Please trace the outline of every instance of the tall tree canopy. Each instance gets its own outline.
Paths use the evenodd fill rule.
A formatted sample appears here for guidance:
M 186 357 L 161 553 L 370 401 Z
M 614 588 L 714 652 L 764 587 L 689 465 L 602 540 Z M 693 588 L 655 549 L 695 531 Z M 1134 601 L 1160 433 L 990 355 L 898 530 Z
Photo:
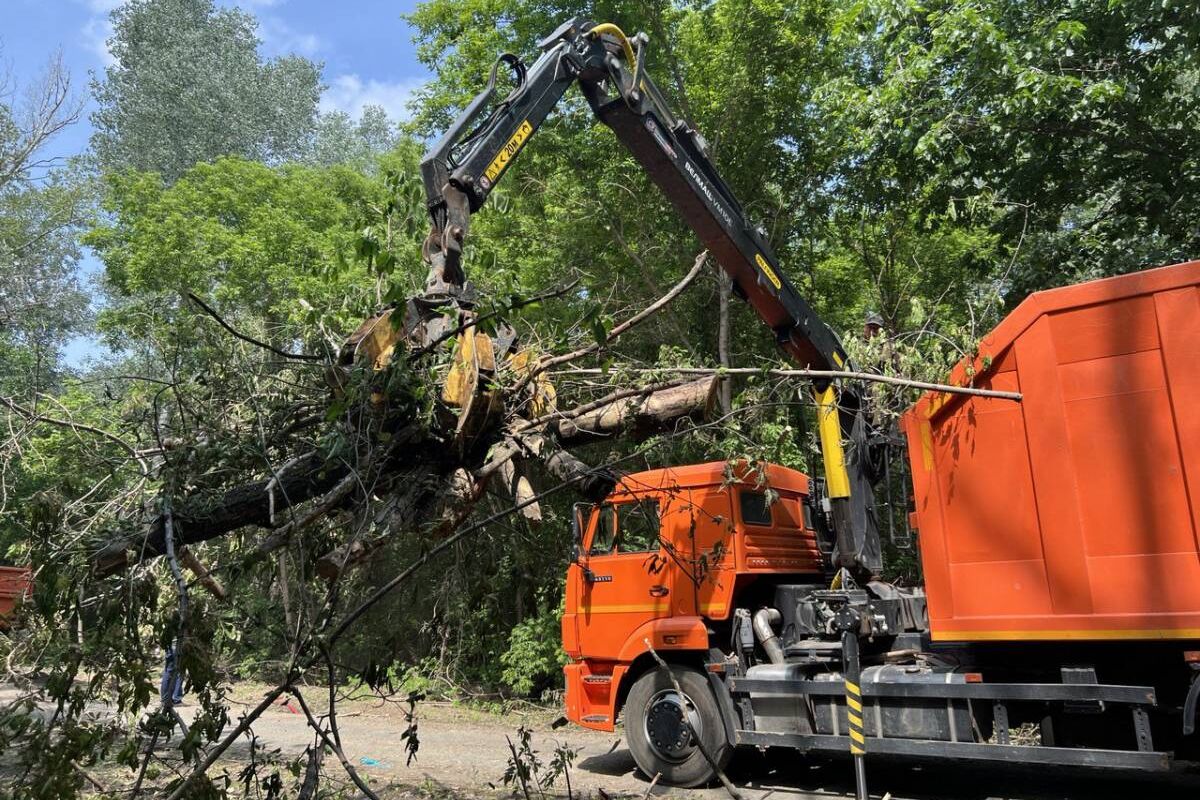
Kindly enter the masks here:
M 88 316 L 88 301 L 80 290 L 75 270 L 79 255 L 78 235 L 87 219 L 87 188 L 52 150 L 55 135 L 78 119 L 82 103 L 71 92 L 70 77 L 59 56 L 54 56 L 40 76 L 22 87 L 6 72 L 0 72 L 0 393 L 23 393 L 47 387 L 64 337 L 80 327 Z
M 301 155 L 314 129 L 320 92 L 320 66 L 295 54 L 266 60 L 259 55 L 256 18 L 238 9 L 218 8 L 212 0 L 131 0 L 112 11 L 113 34 L 108 45 L 115 61 L 92 86 L 98 108 L 91 117 L 95 130 L 92 147 L 105 170 L 128 168 L 158 172 L 170 183 L 192 165 L 227 155 L 277 162 Z
M 973 213 L 989 209 L 990 229 L 1000 235 L 1007 265 L 999 275 L 1010 304 L 1021 300 L 1028 291 L 1194 257 L 1200 249 L 1199 157 L 1200 135 L 1200 36 L 1192 4 L 1173 0 L 1072 0 L 1064 3 L 868 0 L 851 4 L 833 19 L 830 43 L 850 54 L 845 68 L 823 90 L 822 116 L 845 143 L 838 154 L 839 192 L 869 204 L 920 202 L 919 224 L 941 228 L 961 226 Z
M 764 222 L 785 265 L 826 316 L 848 329 L 866 308 L 876 308 L 898 329 L 920 324 L 936 305 L 945 322 L 971 317 L 962 301 L 990 298 L 991 316 L 1036 289 L 1191 257 L 1200 249 L 1197 192 L 1198 33 L 1186 3 L 1169 0 L 1075 0 L 1071 3 L 868 0 L 847 4 L 823 1 L 726 0 L 694 7 L 652 2 L 604 3 L 585 13 L 651 34 L 649 71 L 714 146 L 716 161 L 754 215 Z M 657 200 L 629 159 L 576 100 L 546 125 L 507 182 L 528 188 L 493 239 L 514 241 L 523 203 L 551 206 L 537 216 L 547 262 L 630 257 L 599 240 L 677 252 L 679 228 L 668 215 L 646 212 Z M 488 63 L 501 49 L 530 53 L 538 36 L 573 11 L 555 4 L 518 0 L 502 2 L 425 2 L 409 19 L 419 29 L 420 55 L 439 76 L 426 90 L 418 130 L 438 131 L 481 81 Z M 581 241 L 566 235 L 582 223 Z

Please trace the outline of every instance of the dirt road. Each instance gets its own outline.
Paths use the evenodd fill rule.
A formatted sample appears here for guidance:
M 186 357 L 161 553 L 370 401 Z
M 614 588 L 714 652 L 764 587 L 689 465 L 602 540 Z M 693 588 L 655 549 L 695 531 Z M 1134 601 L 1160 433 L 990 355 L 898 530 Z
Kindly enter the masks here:
M 543 763 L 550 761 L 557 745 L 564 744 L 578 751 L 569 775 L 574 796 L 591 799 L 660 797 L 693 800 L 729 800 L 723 788 L 687 791 L 654 785 L 638 772 L 620 734 L 600 734 L 570 726 L 552 729 L 556 711 L 531 706 L 503 715 L 450 704 L 423 702 L 418 707 L 420 751 L 409 766 L 401 736 L 405 726 L 401 705 L 370 699 L 339 702 L 339 721 L 344 748 L 349 759 L 385 800 L 469 800 L 509 796 L 502 779 L 509 759 L 508 741 L 522 725 L 533 731 L 533 745 Z M 1136 776 L 1072 772 L 1059 769 L 910 763 L 868 756 L 868 781 L 874 798 L 889 793 L 894 800 L 1075 800 L 1200 798 L 1200 775 Z M 729 774 L 745 800 L 800 800 L 853 797 L 852 769 L 848 760 L 806 757 L 794 752 L 750 753 L 739 754 Z M 278 749 L 285 759 L 300 755 L 314 741 L 303 716 L 295 706 L 275 705 L 254 726 L 259 748 Z M 225 770 L 234 776 L 249 757 L 249 743 L 245 739 L 232 746 L 214 772 Z M 261 698 L 263 687 L 239 686 L 235 690 L 231 718 L 236 719 Z M 114 766 L 99 775 L 116 787 L 130 779 L 125 769 Z M 561 780 L 546 797 L 565 796 L 567 787 Z M 0 704 L 15 698 L 16 692 L 0 686 Z M 321 714 L 320 691 L 308 698 L 315 712 Z M 195 706 L 187 702 L 180 710 L 186 720 L 195 713 Z M 342 775 L 335 759 L 326 759 L 332 774 Z
M 556 714 L 539 709 L 502 716 L 449 705 L 423 704 L 419 711 L 420 751 L 411 766 L 405 766 L 402 716 L 398 707 L 360 701 L 349 705 L 339 715 L 344 746 L 357 767 L 381 786 L 445 788 L 456 794 L 485 795 L 504 791 L 502 779 L 509 756 L 507 740 L 521 724 L 534 730 L 534 746 L 543 762 L 550 760 L 557 742 L 579 750 L 571 775 L 572 789 L 590 796 L 645 796 L 650 782 L 638 772 L 620 735 L 595 733 L 570 726 L 552 730 L 550 724 Z M 1200 776 L 1175 775 L 1159 778 L 1088 775 L 1044 768 L 1033 769 L 909 764 L 877 758 L 869 761 L 869 784 L 874 797 L 889 791 L 896 800 L 1047 800 L 1062 798 L 1200 798 Z M 853 796 L 853 777 L 848 760 L 808 758 L 792 753 L 762 755 L 753 751 L 730 771 L 732 780 L 741 787 L 745 800 L 796 800 Z M 289 753 L 300 753 L 312 740 L 301 716 L 282 706 L 271 709 L 255 730 L 265 743 Z M 653 795 L 708 800 L 726 800 L 723 788 L 687 791 L 655 786 Z

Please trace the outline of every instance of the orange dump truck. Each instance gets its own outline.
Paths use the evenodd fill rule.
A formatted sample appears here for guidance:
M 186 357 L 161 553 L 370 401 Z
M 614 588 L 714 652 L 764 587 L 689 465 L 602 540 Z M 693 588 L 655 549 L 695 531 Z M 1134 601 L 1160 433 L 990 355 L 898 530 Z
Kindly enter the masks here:
M 9 619 L 18 602 L 28 593 L 31 587 L 31 574 L 28 567 L 8 567 L 0 566 L 0 629 L 7 629 L 10 623 Z
M 1200 261 L 1033 294 L 982 340 L 977 356 L 957 367 L 949 382 L 1020 393 L 1021 400 L 928 393 L 903 417 L 925 586 L 906 589 L 830 566 L 836 544 L 823 483 L 782 467 L 715 463 L 627 475 L 603 503 L 577 506 L 563 626 L 567 717 L 581 725 L 610 731 L 620 718 L 640 769 L 677 785 L 701 785 L 741 746 L 1155 771 L 1196 759 L 1200 650 Z M 1010 732 L 1032 724 L 1038 736 L 1016 745 Z

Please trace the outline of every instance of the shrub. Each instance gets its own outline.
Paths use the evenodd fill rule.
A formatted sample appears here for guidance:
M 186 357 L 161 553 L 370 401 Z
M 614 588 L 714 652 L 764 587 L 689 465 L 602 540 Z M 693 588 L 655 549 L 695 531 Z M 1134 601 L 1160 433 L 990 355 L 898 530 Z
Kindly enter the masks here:
M 562 601 L 553 606 L 549 604 L 547 592 L 542 591 L 538 597 L 538 613 L 525 619 L 514 627 L 510 635 L 508 650 L 500 656 L 502 681 L 516 693 L 525 696 L 533 696 L 561 682 L 561 669 L 567 659 L 561 645 L 560 623 L 562 612 Z

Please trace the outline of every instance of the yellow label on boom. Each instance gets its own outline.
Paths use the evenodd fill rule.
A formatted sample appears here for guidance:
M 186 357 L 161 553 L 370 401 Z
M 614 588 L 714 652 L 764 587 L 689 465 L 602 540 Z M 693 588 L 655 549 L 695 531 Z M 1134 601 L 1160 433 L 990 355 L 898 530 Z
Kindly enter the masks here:
M 512 159 L 519 151 L 534 129 L 529 121 L 525 120 L 520 125 L 516 131 L 510 138 L 503 148 L 487 168 L 485 172 L 487 179 L 494 184 Z
M 771 268 L 761 253 L 755 253 L 755 260 L 759 268 L 777 290 L 781 289 L 781 282 L 777 275 Z

